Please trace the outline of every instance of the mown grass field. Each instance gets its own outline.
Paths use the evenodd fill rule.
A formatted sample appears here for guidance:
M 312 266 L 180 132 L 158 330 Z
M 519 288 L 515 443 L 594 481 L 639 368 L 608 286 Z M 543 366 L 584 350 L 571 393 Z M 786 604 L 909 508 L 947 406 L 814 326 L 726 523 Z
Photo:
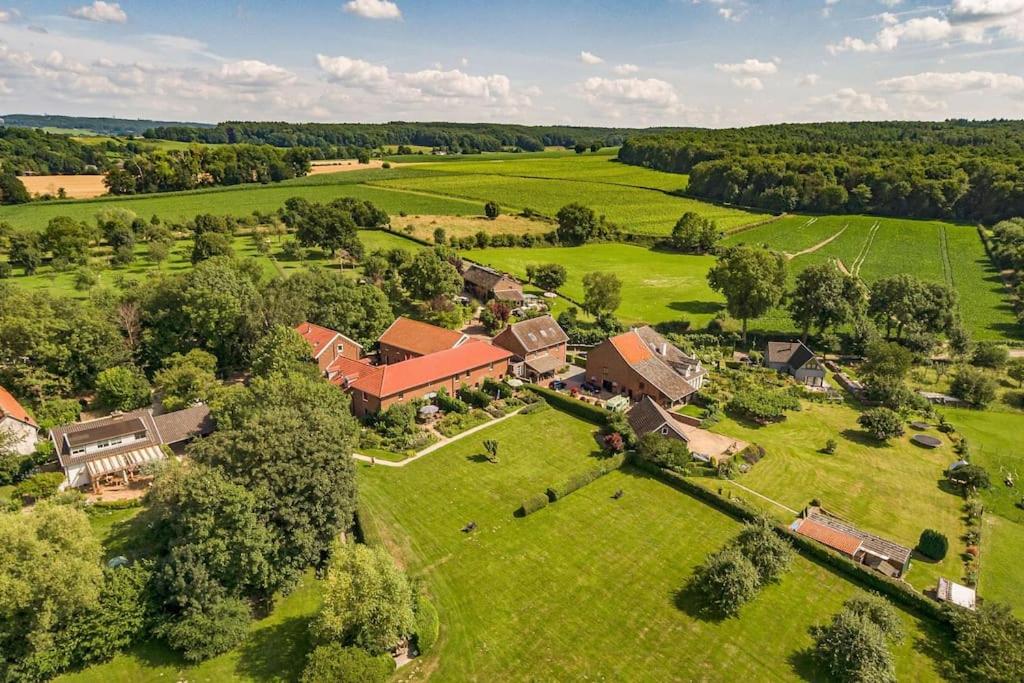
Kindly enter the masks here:
M 792 277 L 808 265 L 837 260 L 846 270 L 859 276 L 867 283 L 898 273 L 907 273 L 922 279 L 951 285 L 959 294 L 964 323 L 977 339 L 1023 338 L 1024 332 L 1017 322 L 998 273 L 989 260 L 975 227 L 935 221 L 883 218 L 868 216 L 788 216 L 776 221 L 731 235 L 724 240 L 724 244 L 762 244 L 795 256 L 789 263 Z M 819 249 L 798 255 L 802 251 L 821 245 Z M 769 318 L 781 318 L 785 315 L 777 312 Z
M 436 452 L 402 469 L 360 466 L 361 489 L 372 537 L 383 540 L 413 573 L 423 578 L 438 603 L 443 631 L 435 654 L 401 674 L 407 680 L 467 681 L 518 680 L 820 680 L 808 654 L 808 627 L 828 619 L 859 588 L 801 558 L 779 584 L 766 588 L 734 620 L 705 621 L 679 593 L 698 563 L 736 534 L 740 525 L 729 517 L 654 480 L 629 470 L 612 473 L 526 519 L 512 516 L 522 498 L 591 465 L 596 448 L 589 425 L 552 410 L 527 416 L 518 416 Z M 932 654 L 943 644 L 920 623 L 905 616 L 908 636 L 895 650 L 899 680 L 937 680 Z M 481 459 L 483 438 L 495 438 L 502 448 L 498 465 Z M 471 536 L 460 532 L 461 526 L 472 519 L 479 527 Z M 625 492 L 620 500 L 611 499 L 617 488 Z
M 950 539 L 951 551 L 942 562 L 934 563 L 922 558 L 915 558 L 905 580 L 919 589 L 934 587 L 939 575 L 959 581 L 963 569 L 956 549 L 965 530 L 961 517 L 962 498 L 939 487 L 945 469 L 956 458 L 947 438 L 939 449 L 925 450 L 909 443 L 913 430 L 886 445 L 876 443 L 857 424 L 858 411 L 846 406 L 823 405 L 804 402 L 803 410 L 789 414 L 783 422 L 762 427 L 727 417 L 713 427 L 713 431 L 763 446 L 768 454 L 736 482 L 798 512 L 817 498 L 825 508 L 860 527 L 913 549 L 925 527 L 940 530 Z M 726 482 L 708 481 L 709 486 L 726 488 L 782 520 L 792 521 L 794 515 Z M 820 452 L 829 438 L 838 440 L 837 453 L 829 456 Z
M 643 247 L 621 244 L 592 244 L 579 247 L 523 248 L 496 248 L 464 252 L 466 257 L 507 271 L 521 278 L 525 277 L 526 266 L 530 264 L 559 263 L 567 269 L 568 281 L 559 291 L 581 303 L 583 296 L 582 278 L 587 272 L 604 271 L 615 273 L 623 281 L 622 304 L 616 313 L 623 321 L 655 323 L 688 319 L 694 328 L 704 327 L 724 305 L 724 300 L 707 285 L 706 273 L 714 262 L 714 257 L 685 255 L 654 251 Z

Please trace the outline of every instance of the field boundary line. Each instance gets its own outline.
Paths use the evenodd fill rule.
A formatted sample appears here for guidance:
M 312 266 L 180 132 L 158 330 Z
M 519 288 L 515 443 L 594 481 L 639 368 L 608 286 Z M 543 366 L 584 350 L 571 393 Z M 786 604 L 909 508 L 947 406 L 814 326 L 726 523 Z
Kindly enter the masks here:
M 947 284 L 951 288 L 955 286 L 953 278 L 952 268 L 949 254 L 947 233 L 945 225 L 940 225 L 939 233 L 940 241 L 941 258 L 945 280 Z
M 758 497 L 795 515 L 799 515 L 799 512 L 773 499 L 768 497 L 733 480 L 729 482 L 735 486 Z
M 849 224 L 845 224 L 838 232 L 819 243 L 810 247 L 792 254 L 786 254 L 786 260 L 792 260 L 797 257 L 815 252 L 823 248 L 836 239 L 846 230 Z
M 434 193 L 416 190 L 412 190 L 378 184 L 386 181 L 369 181 L 360 183 L 353 183 L 353 185 L 358 185 L 386 191 L 434 198 L 443 199 L 452 199 L 476 206 L 482 206 L 484 202 L 471 199 L 463 195 L 452 194 Z M 510 206 L 506 208 L 520 209 L 524 207 L 514 207 Z
M 777 221 L 789 216 L 790 214 L 783 213 L 778 215 L 773 215 L 766 219 L 738 226 L 722 232 L 725 237 L 730 237 Z

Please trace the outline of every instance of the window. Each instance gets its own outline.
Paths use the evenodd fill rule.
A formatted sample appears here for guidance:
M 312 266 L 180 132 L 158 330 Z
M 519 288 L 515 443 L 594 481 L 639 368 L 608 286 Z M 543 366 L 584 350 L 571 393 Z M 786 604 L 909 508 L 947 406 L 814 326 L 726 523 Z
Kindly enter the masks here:
M 362 392 L 362 399 L 364 403 L 368 401 L 368 396 L 366 392 Z
M 342 355 L 344 350 L 344 344 L 340 343 L 338 344 L 337 345 L 336 350 L 337 354 Z
M 669 430 L 667 426 L 663 426 L 660 431 L 662 435 L 666 435 L 667 436 L 669 432 Z
M 85 447 L 77 447 L 79 448 L 72 449 L 71 452 L 72 455 L 81 454 L 85 452 Z

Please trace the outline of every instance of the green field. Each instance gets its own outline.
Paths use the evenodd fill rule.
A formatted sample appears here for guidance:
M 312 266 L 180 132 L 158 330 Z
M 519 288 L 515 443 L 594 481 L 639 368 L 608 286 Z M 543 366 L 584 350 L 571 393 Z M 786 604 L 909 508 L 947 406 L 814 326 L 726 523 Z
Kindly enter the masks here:
M 680 592 L 697 564 L 736 534 L 740 526 L 731 518 L 631 469 L 612 473 L 557 503 L 524 519 L 512 516 L 523 497 L 592 464 L 596 448 L 589 425 L 552 410 L 527 416 L 518 416 L 436 452 L 402 469 L 360 466 L 361 488 L 372 538 L 382 539 L 413 573 L 423 578 L 437 602 L 443 627 L 437 653 L 401 675 L 404 680 L 471 681 L 516 680 L 804 680 L 821 678 L 808 658 L 808 626 L 828 619 L 857 588 L 817 565 L 799 558 L 780 584 L 765 588 L 738 618 L 718 622 L 701 619 Z M 936 663 L 927 656 L 942 644 L 907 615 L 908 636 L 895 652 L 900 680 L 937 680 Z M 497 439 L 502 449 L 499 465 L 480 458 L 483 438 Z M 472 519 L 479 527 L 471 536 L 460 532 L 460 527 Z M 626 493 L 619 501 L 611 498 L 617 488 Z
M 799 512 L 816 497 L 825 508 L 866 530 L 913 548 L 925 527 L 940 530 L 950 539 L 951 551 L 943 562 L 933 563 L 919 557 L 905 578 L 918 589 L 933 588 L 939 575 L 959 581 L 963 570 L 956 548 L 965 529 L 960 517 L 961 497 L 942 491 L 938 485 L 945 469 L 956 457 L 948 440 L 937 450 L 924 450 L 909 443 L 910 432 L 883 447 L 862 432 L 856 422 L 858 413 L 850 407 L 805 403 L 801 411 L 789 414 L 785 421 L 760 428 L 727 417 L 712 428 L 717 432 L 763 446 L 768 454 L 736 482 Z M 783 520 L 792 521 L 794 515 L 727 483 L 708 481 L 709 486 L 723 486 Z M 829 437 L 838 440 L 839 446 L 834 456 L 820 453 Z
M 951 285 L 959 294 L 964 323 L 977 339 L 1023 338 L 1024 332 L 1017 322 L 998 273 L 991 264 L 975 227 L 934 221 L 853 216 L 788 216 L 774 222 L 730 235 L 723 244 L 764 244 L 792 255 L 818 246 L 830 238 L 836 238 L 814 251 L 796 256 L 789 262 L 792 275 L 812 264 L 835 260 L 868 283 L 896 273 L 907 273 L 922 279 Z M 776 313 L 773 318 L 785 317 Z
M 580 302 L 583 298 L 582 278 L 588 271 L 612 271 L 623 280 L 622 303 L 616 314 L 626 323 L 642 322 L 655 323 L 687 319 L 695 328 L 705 326 L 723 306 L 723 299 L 708 288 L 706 273 L 714 261 L 713 257 L 683 255 L 654 251 L 646 248 L 621 244 L 593 244 L 580 247 L 522 248 L 502 248 L 468 251 L 463 254 L 470 259 L 494 266 L 523 278 L 527 264 L 561 263 L 567 269 L 568 281 L 559 291 Z

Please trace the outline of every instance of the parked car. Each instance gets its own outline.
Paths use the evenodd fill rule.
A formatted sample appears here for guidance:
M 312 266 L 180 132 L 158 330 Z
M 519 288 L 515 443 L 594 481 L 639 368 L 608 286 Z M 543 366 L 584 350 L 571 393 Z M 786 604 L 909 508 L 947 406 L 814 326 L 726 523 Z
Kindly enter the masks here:
M 550 383 L 550 388 L 556 390 L 564 390 L 567 386 L 566 382 L 559 380 L 555 380 Z

